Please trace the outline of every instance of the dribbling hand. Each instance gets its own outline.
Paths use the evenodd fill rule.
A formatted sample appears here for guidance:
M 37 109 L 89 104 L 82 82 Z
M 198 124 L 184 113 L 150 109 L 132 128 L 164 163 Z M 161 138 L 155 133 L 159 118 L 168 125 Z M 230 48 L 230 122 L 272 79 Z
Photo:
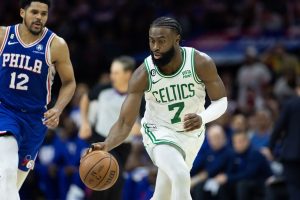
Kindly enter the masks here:
M 95 143 L 91 144 L 91 147 L 87 149 L 87 151 L 83 154 L 82 158 L 84 157 L 91 152 L 94 151 L 100 150 L 101 151 L 108 151 L 107 144 L 104 142 L 97 142 L 99 143 Z
M 60 110 L 54 107 L 54 108 L 49 109 L 48 111 L 44 113 L 44 114 L 45 121 L 43 121 L 43 124 L 47 126 L 47 127 L 52 129 L 57 127 L 59 123 L 59 119 L 61 112 Z
M 191 114 L 186 114 L 184 117 L 184 127 L 185 131 L 192 131 L 196 129 L 199 129 L 200 128 L 202 124 L 202 120 L 200 116 L 194 113 L 189 113 Z

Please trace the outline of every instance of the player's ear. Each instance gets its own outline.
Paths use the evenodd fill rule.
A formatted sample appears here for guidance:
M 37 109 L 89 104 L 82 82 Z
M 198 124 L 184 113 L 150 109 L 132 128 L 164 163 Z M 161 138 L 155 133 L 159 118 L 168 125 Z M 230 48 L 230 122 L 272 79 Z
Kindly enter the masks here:
M 25 12 L 25 11 L 22 7 L 20 10 L 20 15 L 24 20 Z

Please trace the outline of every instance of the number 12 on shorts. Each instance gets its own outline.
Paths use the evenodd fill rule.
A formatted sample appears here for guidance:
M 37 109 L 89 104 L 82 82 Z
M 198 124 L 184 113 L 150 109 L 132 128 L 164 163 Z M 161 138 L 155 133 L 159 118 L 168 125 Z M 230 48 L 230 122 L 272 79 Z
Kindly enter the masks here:
M 180 122 L 181 122 L 181 120 L 180 115 L 184 108 L 184 102 L 179 102 L 177 103 L 176 103 L 168 105 L 168 107 L 169 111 L 173 111 L 173 110 L 177 109 L 177 110 L 174 116 L 171 120 L 171 123 L 174 124 Z

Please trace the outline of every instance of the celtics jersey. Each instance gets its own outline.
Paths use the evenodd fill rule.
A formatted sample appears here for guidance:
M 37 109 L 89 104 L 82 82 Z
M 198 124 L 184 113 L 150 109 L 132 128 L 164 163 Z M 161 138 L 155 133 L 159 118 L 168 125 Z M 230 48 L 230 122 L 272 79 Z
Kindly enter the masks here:
M 185 114 L 192 113 L 199 113 L 204 110 L 205 98 L 205 87 L 202 81 L 200 80 L 195 71 L 194 60 L 195 49 L 187 47 L 181 47 L 182 59 L 182 63 L 179 69 L 173 75 L 164 75 L 153 62 L 151 56 L 147 57 L 144 62 L 147 70 L 149 83 L 148 89 L 145 93 L 146 109 L 142 123 L 146 123 L 169 128 L 176 131 L 184 131 L 183 122 Z

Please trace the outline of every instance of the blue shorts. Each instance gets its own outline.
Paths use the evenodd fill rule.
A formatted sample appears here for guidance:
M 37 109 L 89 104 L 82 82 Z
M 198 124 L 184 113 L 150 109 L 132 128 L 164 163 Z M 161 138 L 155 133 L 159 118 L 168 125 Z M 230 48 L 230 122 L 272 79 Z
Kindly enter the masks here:
M 7 133 L 12 134 L 16 139 L 18 144 L 19 166 L 18 164 L 20 170 L 27 171 L 30 169 L 33 169 L 35 159 L 39 148 L 44 140 L 47 129 L 47 127 L 42 123 L 43 113 L 27 113 L 20 110 L 16 110 L 9 107 L 0 102 L 0 135 L 7 134 Z

